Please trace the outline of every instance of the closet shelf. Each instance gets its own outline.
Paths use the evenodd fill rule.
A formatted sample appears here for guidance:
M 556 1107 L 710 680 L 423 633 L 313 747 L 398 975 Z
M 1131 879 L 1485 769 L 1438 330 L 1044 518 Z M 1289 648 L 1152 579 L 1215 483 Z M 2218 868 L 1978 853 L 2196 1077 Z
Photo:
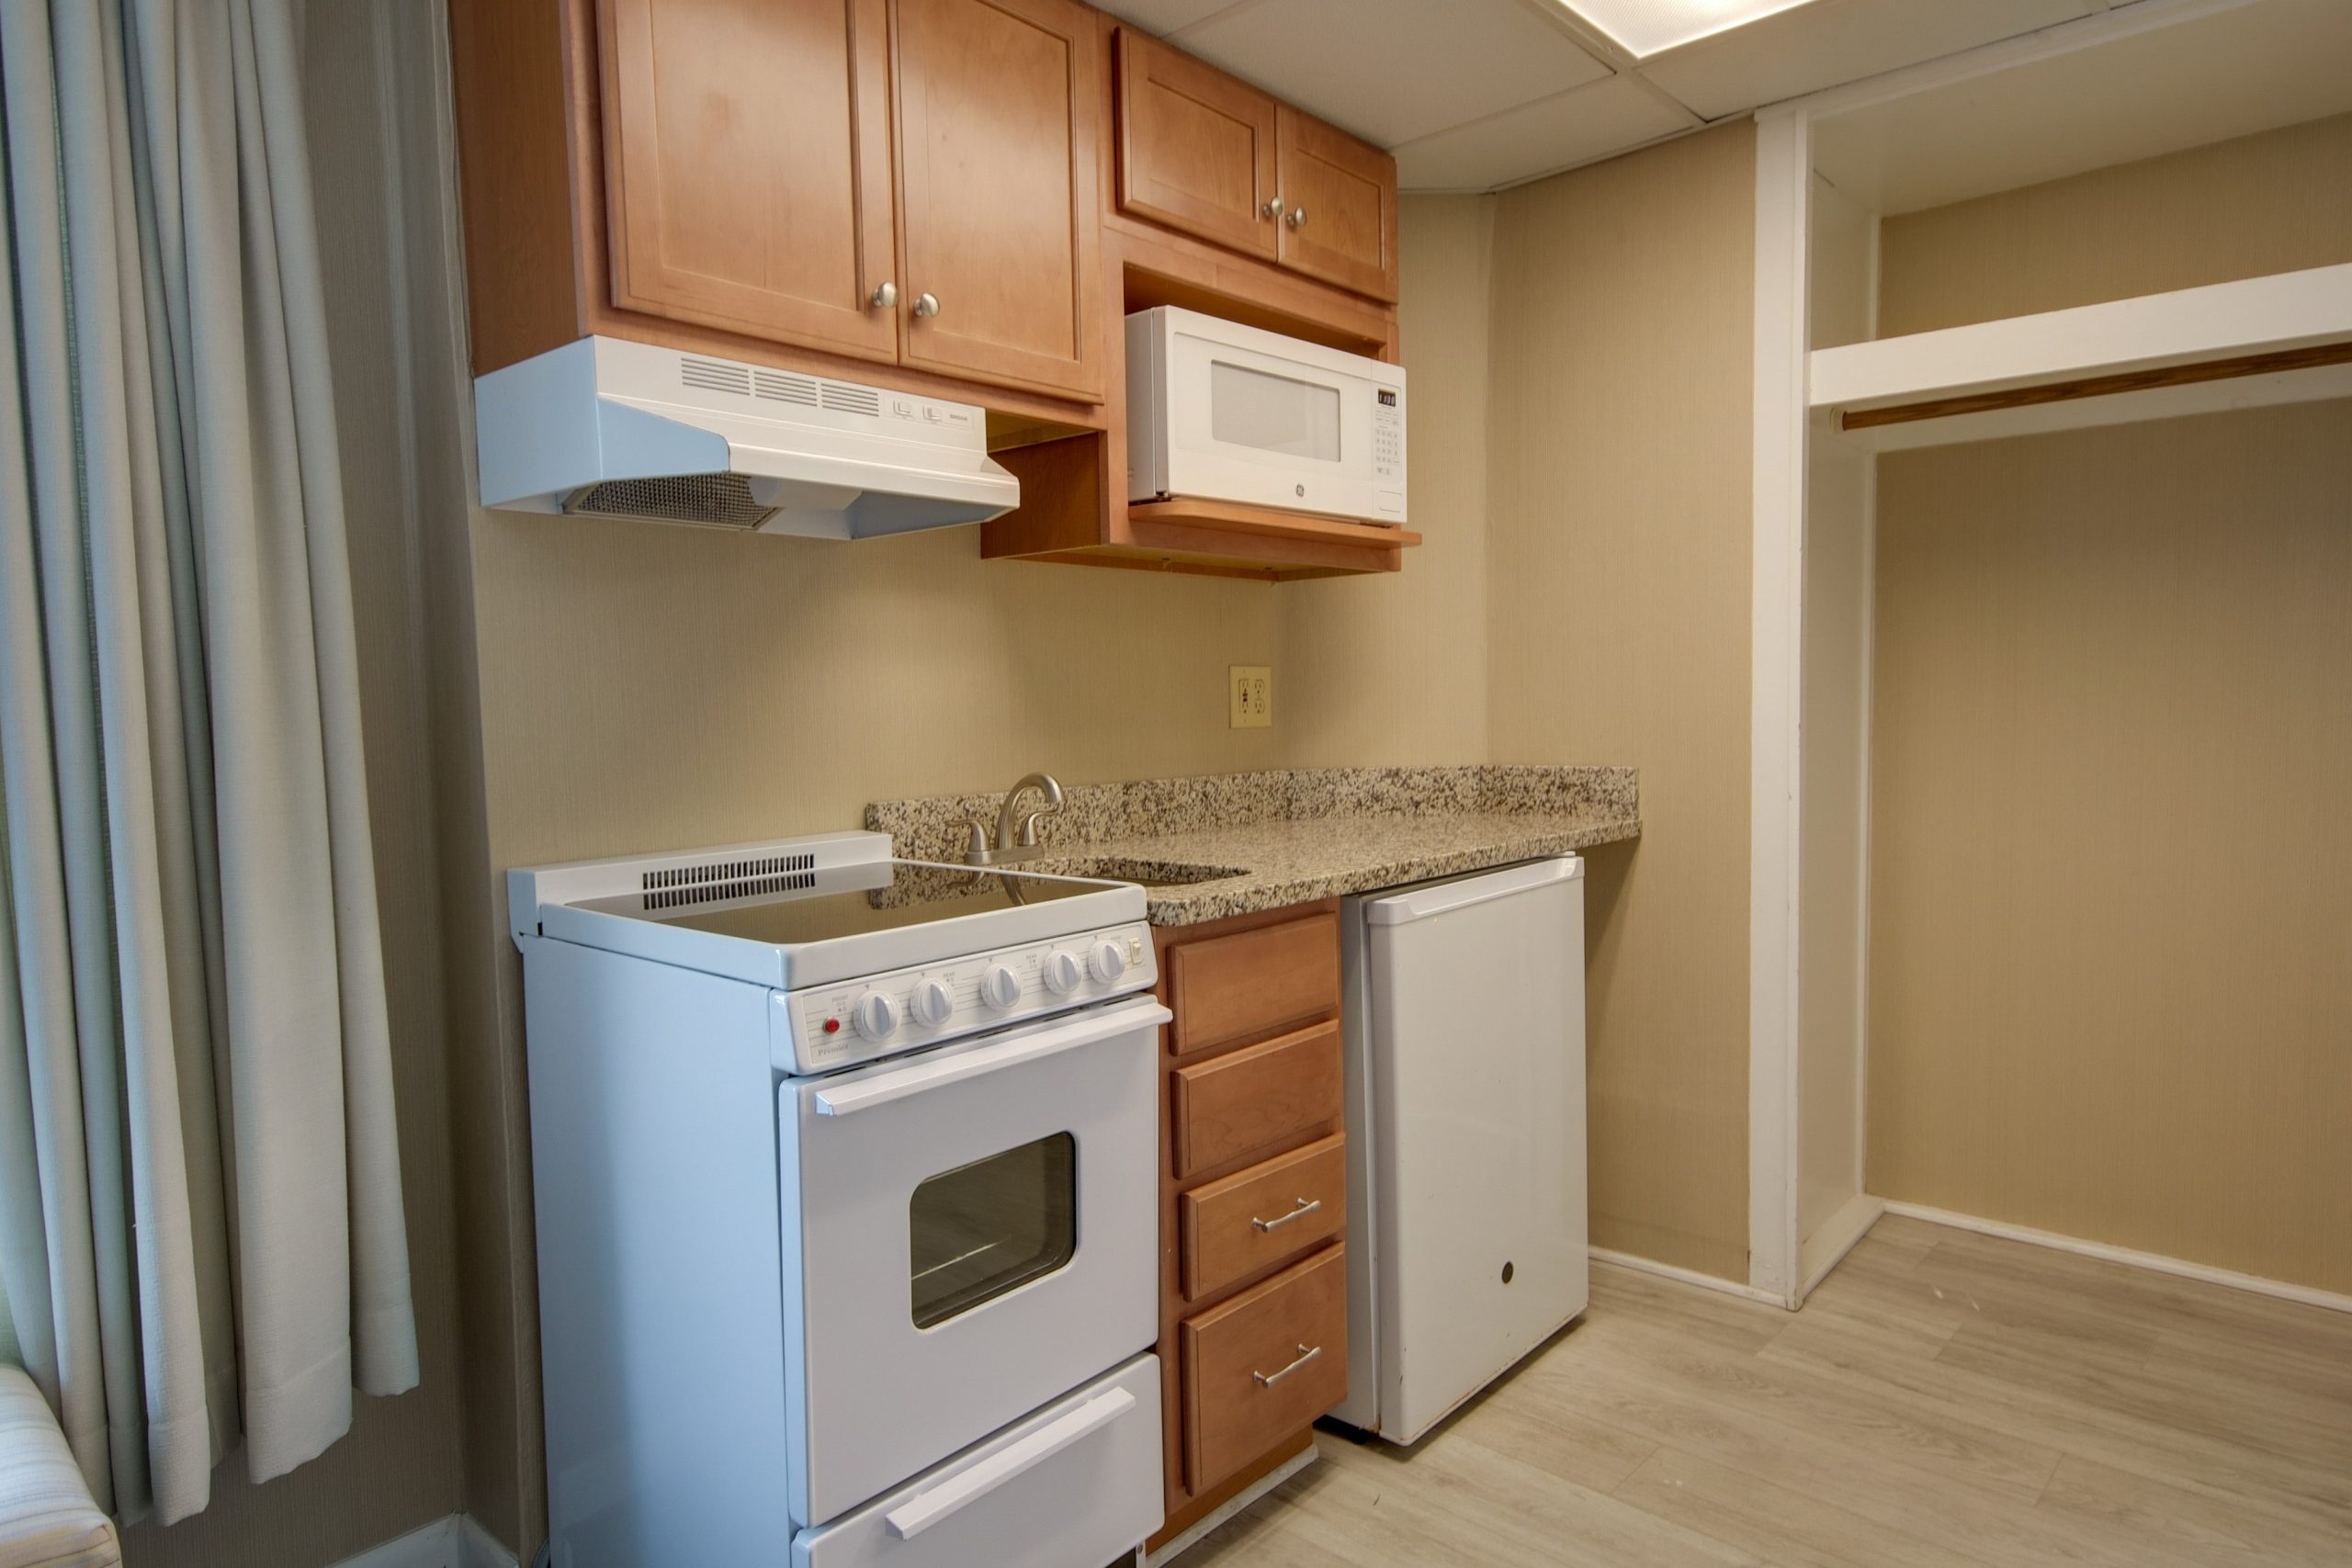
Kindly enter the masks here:
M 1810 405 L 1844 440 L 1874 450 L 1894 450 L 2262 405 L 2352 396 L 2352 265 L 2339 265 L 1823 349 L 1810 354 Z

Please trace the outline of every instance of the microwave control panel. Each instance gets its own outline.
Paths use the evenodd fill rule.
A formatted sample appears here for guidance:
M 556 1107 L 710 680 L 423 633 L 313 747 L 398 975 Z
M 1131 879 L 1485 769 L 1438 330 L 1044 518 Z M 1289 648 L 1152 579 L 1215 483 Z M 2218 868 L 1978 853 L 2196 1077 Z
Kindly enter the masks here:
M 1403 393 L 1400 388 L 1375 386 L 1373 409 L 1374 478 L 1376 505 L 1382 513 L 1402 515 L 1405 509 L 1405 450 Z

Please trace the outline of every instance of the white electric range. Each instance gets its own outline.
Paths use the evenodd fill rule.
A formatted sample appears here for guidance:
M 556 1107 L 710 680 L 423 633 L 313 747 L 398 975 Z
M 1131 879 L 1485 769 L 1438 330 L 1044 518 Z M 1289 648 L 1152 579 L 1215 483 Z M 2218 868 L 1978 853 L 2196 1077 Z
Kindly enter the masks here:
M 893 861 L 886 835 L 854 833 L 510 872 L 510 920 L 524 958 L 553 1568 L 788 1562 L 799 1568 L 1097 1568 L 1157 1529 L 1161 1517 L 1159 1379 L 1156 1359 L 1157 1220 L 1156 969 L 1141 890 L 1128 885 Z

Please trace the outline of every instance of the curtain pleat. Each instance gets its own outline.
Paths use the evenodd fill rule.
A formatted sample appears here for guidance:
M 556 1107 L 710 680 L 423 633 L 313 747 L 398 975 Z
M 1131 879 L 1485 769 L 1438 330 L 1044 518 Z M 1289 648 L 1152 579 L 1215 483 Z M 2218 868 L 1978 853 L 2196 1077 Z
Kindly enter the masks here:
M 101 1506 L 115 1506 L 106 1362 L 128 1369 L 128 1352 L 103 1343 L 118 1298 L 101 1290 L 103 1236 L 119 1230 L 100 1217 L 110 1178 L 93 1168 L 81 1118 L 84 1104 L 113 1105 L 112 1072 L 85 1086 L 80 1047 L 85 1036 L 108 1043 L 98 1055 L 112 1060 L 113 1007 L 108 984 L 87 985 L 92 964 L 74 955 L 107 946 L 102 875 L 96 872 L 97 761 L 84 603 L 61 187 L 50 17 L 40 6 L 0 6 L 0 91 L 5 96 L 28 475 L 26 510 L 11 520 L 11 567 L 21 534 L 24 572 L 10 571 L 6 609 L 28 635 L 10 635 L 7 693 L 9 863 L 50 1280 L 49 1331 L 56 1342 L 59 1416 L 64 1434 Z
M 301 1464 L 348 1429 L 355 1389 L 390 1394 L 418 1378 L 360 724 L 356 641 L 290 0 L 13 0 L 0 7 L 8 220 L 0 251 L 15 308 L 0 319 L 0 779 L 8 898 L 0 940 L 0 1272 L 26 1359 L 101 1503 L 128 1518 L 153 1507 L 168 1523 L 206 1505 L 212 1466 L 241 1438 L 256 1481 Z

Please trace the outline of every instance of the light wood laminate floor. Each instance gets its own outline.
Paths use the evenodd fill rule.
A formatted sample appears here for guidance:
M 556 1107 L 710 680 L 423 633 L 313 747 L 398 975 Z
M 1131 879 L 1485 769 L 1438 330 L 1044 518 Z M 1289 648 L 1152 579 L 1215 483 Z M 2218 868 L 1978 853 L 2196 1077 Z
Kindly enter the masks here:
M 2052 1563 L 2139 1568 L 2255 1564 L 2352 1564 L 2352 1317 L 1892 1216 L 1879 1224 L 1797 1314 L 1599 1264 L 1588 1316 L 1410 1451 L 1320 1434 L 1323 1458 L 1179 1559 L 1179 1568 L 1324 1568 L 1374 1564 L 1801 1564 L 1812 1568 L 1997 1568 Z

